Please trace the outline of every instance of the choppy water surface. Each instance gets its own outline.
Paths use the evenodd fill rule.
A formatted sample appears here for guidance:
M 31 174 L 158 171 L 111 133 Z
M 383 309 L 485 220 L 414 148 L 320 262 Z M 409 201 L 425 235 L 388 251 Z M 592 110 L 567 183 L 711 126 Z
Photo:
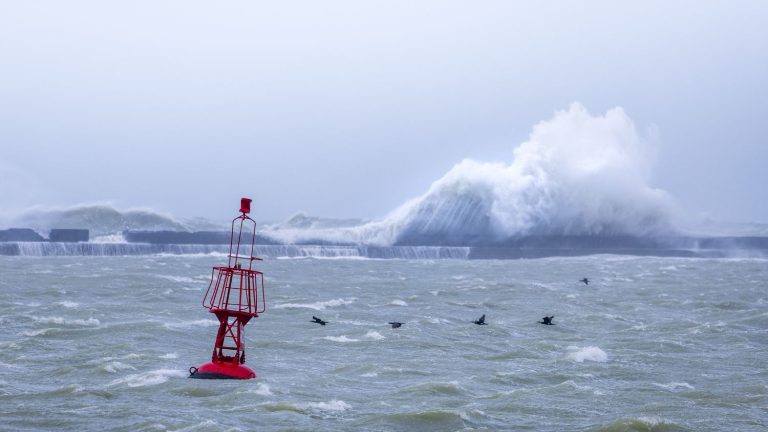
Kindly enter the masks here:
M 260 377 L 249 382 L 187 379 L 187 368 L 209 361 L 217 322 L 199 305 L 213 265 L 222 264 L 220 256 L 148 256 L 140 257 L 0 257 L 0 430 L 35 430 L 216 431 L 227 430 L 609 430 L 765 430 L 768 425 L 768 261 L 640 258 L 602 256 L 513 261 L 305 259 L 270 259 L 266 262 L 268 311 L 247 326 L 248 363 Z M 556 327 L 536 324 L 543 315 L 555 315 Z M 308 322 L 313 314 L 331 322 L 325 328 Z M 485 312 L 488 326 L 470 324 Z M 393 330 L 386 323 L 395 319 L 406 324 Z M 593 279 L 589 287 L 577 282 L 583 275 Z

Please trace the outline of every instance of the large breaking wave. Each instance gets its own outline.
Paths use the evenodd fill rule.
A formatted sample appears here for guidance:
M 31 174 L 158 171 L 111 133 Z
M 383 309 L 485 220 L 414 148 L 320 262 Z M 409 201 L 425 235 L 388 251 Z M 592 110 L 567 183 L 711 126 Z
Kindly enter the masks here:
M 601 115 L 591 115 L 581 104 L 575 103 L 566 110 L 555 113 L 552 119 L 535 125 L 529 139 L 513 150 L 511 163 L 464 160 L 433 184 L 425 194 L 404 204 L 384 219 L 356 226 L 307 229 L 289 224 L 270 227 L 264 232 L 275 240 L 286 243 L 319 242 L 387 245 L 397 244 L 448 245 L 500 244 L 516 237 L 538 235 L 562 236 L 667 235 L 674 231 L 671 217 L 674 204 L 668 194 L 649 185 L 652 153 L 647 142 L 637 131 L 633 122 L 619 106 Z

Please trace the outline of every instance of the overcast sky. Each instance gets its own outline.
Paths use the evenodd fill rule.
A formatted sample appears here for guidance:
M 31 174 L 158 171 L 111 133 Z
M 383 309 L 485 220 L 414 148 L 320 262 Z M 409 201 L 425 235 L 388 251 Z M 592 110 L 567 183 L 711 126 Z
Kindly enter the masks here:
M 652 184 L 671 193 L 691 214 L 738 221 L 768 221 L 768 2 L 764 1 L 526 1 L 309 1 L 305 2 L 83 1 L 0 0 L 0 207 L 7 212 L 31 206 L 59 206 L 109 202 L 119 208 L 148 207 L 179 216 L 221 218 L 235 213 L 240 195 L 253 197 L 258 218 L 275 222 L 300 211 L 316 216 L 380 218 L 408 199 L 423 194 L 431 184 L 464 158 L 510 162 L 513 148 L 526 139 L 533 125 L 578 100 L 596 114 L 621 105 L 641 131 L 654 129 L 657 157 Z

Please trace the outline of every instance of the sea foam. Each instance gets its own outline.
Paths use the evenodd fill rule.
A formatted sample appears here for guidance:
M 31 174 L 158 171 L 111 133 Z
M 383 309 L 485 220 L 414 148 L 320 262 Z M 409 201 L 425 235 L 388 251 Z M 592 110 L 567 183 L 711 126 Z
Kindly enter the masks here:
M 353 303 L 356 300 L 353 298 L 347 299 L 343 299 L 339 298 L 339 299 L 330 300 L 312 303 L 289 303 L 279 304 L 273 307 L 274 309 L 297 308 L 305 308 L 317 310 L 323 310 L 328 307 L 332 307 L 346 305 Z
M 161 384 L 173 377 L 184 377 L 188 375 L 185 371 L 166 369 L 159 369 L 137 374 L 129 375 L 123 378 L 117 379 L 113 381 L 109 384 L 110 386 L 125 385 L 129 387 L 140 387 L 151 386 Z
M 580 363 L 586 361 L 601 362 L 605 362 L 608 360 L 608 356 L 603 350 L 598 347 L 592 346 L 587 346 L 589 347 L 581 348 L 574 352 L 570 353 L 567 357 L 572 360 Z

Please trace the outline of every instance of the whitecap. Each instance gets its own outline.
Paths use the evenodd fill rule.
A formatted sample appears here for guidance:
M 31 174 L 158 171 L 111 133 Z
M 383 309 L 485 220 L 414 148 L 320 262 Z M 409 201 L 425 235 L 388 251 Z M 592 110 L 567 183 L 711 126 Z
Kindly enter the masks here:
M 198 320 L 187 321 L 175 322 L 169 322 L 163 323 L 163 327 L 170 329 L 182 328 L 201 327 L 210 327 L 219 325 L 218 321 L 211 319 L 200 319 Z
M 157 277 L 181 283 L 197 283 L 197 281 L 189 277 L 182 276 L 164 275 L 157 275 Z M 208 278 L 207 276 L 206 279 Z
M 273 394 L 270 388 L 267 384 L 262 383 L 258 383 L 257 387 L 254 389 L 250 389 L 245 392 L 259 395 L 264 396 L 269 396 L 273 395 Z
M 113 361 L 100 366 L 100 369 L 110 373 L 116 373 L 123 370 L 135 370 L 136 368 L 130 365 L 121 362 Z
M 79 303 L 71 301 L 61 301 L 57 303 L 59 305 L 68 308 L 75 308 L 79 307 Z
M 274 309 L 297 308 L 304 308 L 316 310 L 323 310 L 327 307 L 332 307 L 346 305 L 353 303 L 355 299 L 354 298 L 346 299 L 342 299 L 337 299 L 319 302 L 311 303 L 286 303 L 277 305 L 273 307 Z
M 32 319 L 39 323 L 48 324 L 68 325 L 87 326 L 100 326 L 100 321 L 94 318 L 90 318 L 86 320 L 82 319 L 68 319 L 61 317 L 32 317 Z
M 408 304 L 404 301 L 399 299 L 395 299 L 390 303 L 391 305 L 402 306 L 407 306 Z
M 637 420 L 651 427 L 654 427 L 666 424 L 675 424 L 663 418 L 656 416 L 642 416 L 637 418 Z
M 377 340 L 385 339 L 385 337 L 376 331 L 370 330 L 365 336 L 365 337 L 370 339 Z
M 351 408 L 351 406 L 345 402 L 341 400 L 333 400 L 326 402 L 311 402 L 299 404 L 298 405 L 299 408 L 305 411 L 311 411 L 315 412 L 322 411 L 342 412 Z
M 322 339 L 325 339 L 331 341 L 344 343 L 353 342 L 357 342 L 360 340 L 350 338 L 345 335 L 343 335 L 338 337 L 332 336 L 327 336 Z
M 608 356 L 603 350 L 598 347 L 593 346 L 589 346 L 568 354 L 568 358 L 575 361 L 580 363 L 585 361 L 604 362 L 608 361 Z
M 174 359 L 178 358 L 178 354 L 174 353 L 169 353 L 167 354 L 166 354 L 159 356 L 159 358 L 164 359 Z
M 113 386 L 125 384 L 129 387 L 140 387 L 151 386 L 161 384 L 167 381 L 172 377 L 184 377 L 188 375 L 185 371 L 166 369 L 160 369 L 137 374 L 129 375 L 123 378 L 117 379 L 113 381 L 108 385 Z
M 674 391 L 679 388 L 691 390 L 695 390 L 695 388 L 691 385 L 685 382 L 670 382 L 672 383 L 663 384 L 659 383 L 655 383 L 653 384 L 657 386 L 665 389 L 670 391 Z
M 46 328 L 44 329 L 36 330 L 32 331 L 28 331 L 22 332 L 22 335 L 32 337 L 40 336 L 43 335 L 43 336 L 55 331 L 59 329 L 51 328 Z

